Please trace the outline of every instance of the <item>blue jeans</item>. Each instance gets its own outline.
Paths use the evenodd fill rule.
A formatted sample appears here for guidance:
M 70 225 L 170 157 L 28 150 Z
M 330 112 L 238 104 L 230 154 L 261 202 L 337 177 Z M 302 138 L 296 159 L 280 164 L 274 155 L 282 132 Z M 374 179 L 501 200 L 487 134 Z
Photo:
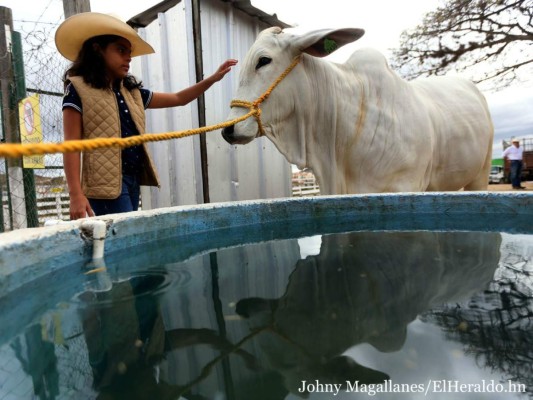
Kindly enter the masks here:
M 140 193 L 139 179 L 135 176 L 123 175 L 122 180 L 122 189 L 118 198 L 114 199 L 88 199 L 91 206 L 96 216 L 134 211 L 137 211 L 139 203 Z
M 521 185 L 521 181 L 522 161 L 520 160 L 511 160 L 511 165 L 510 176 L 511 182 L 513 187 L 520 187 Z

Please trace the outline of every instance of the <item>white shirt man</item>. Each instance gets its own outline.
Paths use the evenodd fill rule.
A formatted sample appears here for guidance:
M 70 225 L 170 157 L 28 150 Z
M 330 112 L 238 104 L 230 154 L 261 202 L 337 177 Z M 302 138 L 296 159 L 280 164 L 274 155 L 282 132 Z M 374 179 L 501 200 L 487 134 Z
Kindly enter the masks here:
M 508 147 L 503 153 L 503 157 L 508 159 L 511 160 L 520 160 L 521 162 L 523 155 L 523 149 L 520 145 L 518 141 L 513 141 L 513 145 Z
M 523 158 L 523 148 L 520 147 L 520 143 L 518 139 L 512 139 L 512 146 L 508 147 L 503 153 L 503 158 L 509 160 L 511 168 L 510 177 L 513 189 L 525 189 L 525 187 L 521 186 L 522 156 Z

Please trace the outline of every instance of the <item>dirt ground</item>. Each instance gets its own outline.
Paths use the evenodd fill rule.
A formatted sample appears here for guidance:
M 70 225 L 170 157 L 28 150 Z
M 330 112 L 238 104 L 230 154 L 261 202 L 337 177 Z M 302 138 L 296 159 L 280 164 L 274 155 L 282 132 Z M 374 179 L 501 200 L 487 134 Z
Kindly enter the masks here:
M 522 190 L 513 190 L 511 184 L 489 184 L 488 189 L 488 191 L 503 191 L 522 192 L 533 191 L 533 181 L 528 181 L 526 182 L 522 182 L 522 186 L 526 186 L 526 189 Z

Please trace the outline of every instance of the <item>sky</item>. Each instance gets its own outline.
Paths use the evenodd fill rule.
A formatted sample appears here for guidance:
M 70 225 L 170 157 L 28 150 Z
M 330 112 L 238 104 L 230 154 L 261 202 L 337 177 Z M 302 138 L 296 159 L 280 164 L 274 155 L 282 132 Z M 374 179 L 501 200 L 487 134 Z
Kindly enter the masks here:
M 373 47 L 384 53 L 386 57 L 390 57 L 392 48 L 398 47 L 400 34 L 404 30 L 413 28 L 422 21 L 424 14 L 436 8 L 444 0 L 325 0 L 251 0 L 254 6 L 270 14 L 276 13 L 279 19 L 295 27 L 294 31 L 299 32 L 325 28 L 355 27 L 365 29 L 365 35 L 358 41 L 342 48 L 330 56 L 333 62 L 343 62 L 355 50 L 362 47 Z M 532 80 L 499 92 L 483 92 L 487 99 L 495 127 L 495 137 L 493 149 L 493 158 L 501 158 L 502 140 L 533 134 L 533 78 Z M 14 20 L 38 20 L 48 22 L 57 22 L 63 17 L 62 0 L 0 0 L 0 5 L 11 8 Z M 126 20 L 158 3 L 158 0 L 91 0 L 91 11 L 112 13 Z

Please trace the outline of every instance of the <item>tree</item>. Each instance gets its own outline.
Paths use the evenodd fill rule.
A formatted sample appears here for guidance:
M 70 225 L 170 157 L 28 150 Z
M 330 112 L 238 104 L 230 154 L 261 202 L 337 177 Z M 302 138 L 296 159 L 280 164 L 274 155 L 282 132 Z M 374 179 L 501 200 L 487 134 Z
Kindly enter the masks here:
M 436 11 L 426 14 L 421 25 L 412 30 L 403 32 L 400 39 L 400 48 L 394 51 L 392 64 L 407 80 L 418 76 L 441 75 L 453 70 L 470 74 L 470 78 L 478 83 L 488 81 L 492 86 L 502 87 L 531 74 L 533 62 L 533 0 L 447 0 L 443 5 L 438 7 Z

